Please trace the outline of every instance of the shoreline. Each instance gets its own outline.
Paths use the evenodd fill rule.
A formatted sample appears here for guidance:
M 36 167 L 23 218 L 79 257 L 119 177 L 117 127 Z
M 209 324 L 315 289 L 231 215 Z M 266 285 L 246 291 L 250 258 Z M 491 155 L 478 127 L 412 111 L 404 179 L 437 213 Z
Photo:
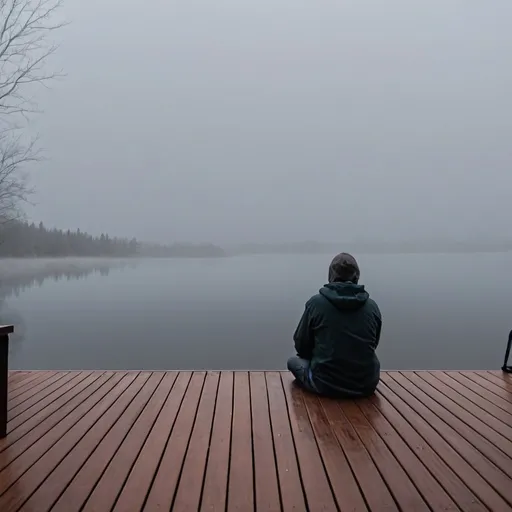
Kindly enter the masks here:
M 187 256 L 153 256 L 139 255 L 122 257 L 114 256 L 50 256 L 40 257 L 34 256 L 12 257 L 0 257 L 0 277 L 3 270 L 3 264 L 16 265 L 20 262 L 39 262 L 40 264 L 48 266 L 55 262 L 70 262 L 70 267 L 77 268 L 76 262 L 87 262 L 87 266 L 91 263 L 103 262 L 109 266 L 117 264 L 125 264 L 131 261 L 153 260 L 202 259 L 227 259 L 235 257 L 254 256 L 295 256 L 328 255 L 334 254 L 337 249 L 332 250 L 304 251 L 303 252 L 285 251 L 237 252 L 232 253 L 228 252 L 224 255 L 220 256 L 201 255 Z M 492 249 L 486 248 L 466 250 L 462 249 L 442 249 L 420 250 L 383 250 L 375 251 L 346 247 L 340 244 L 340 247 L 349 252 L 362 255 L 413 255 L 436 254 L 440 255 L 445 254 L 489 254 L 508 253 L 512 252 L 512 248 L 498 248 Z

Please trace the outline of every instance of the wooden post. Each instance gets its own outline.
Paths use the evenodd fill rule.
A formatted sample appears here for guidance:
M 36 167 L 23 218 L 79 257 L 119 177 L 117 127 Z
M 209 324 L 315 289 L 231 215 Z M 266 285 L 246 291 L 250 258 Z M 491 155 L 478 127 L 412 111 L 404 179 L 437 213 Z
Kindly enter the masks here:
M 12 325 L 0 326 L 0 438 L 6 437 L 7 433 L 7 414 L 8 392 L 8 364 L 9 342 L 9 334 L 13 333 L 14 329 Z

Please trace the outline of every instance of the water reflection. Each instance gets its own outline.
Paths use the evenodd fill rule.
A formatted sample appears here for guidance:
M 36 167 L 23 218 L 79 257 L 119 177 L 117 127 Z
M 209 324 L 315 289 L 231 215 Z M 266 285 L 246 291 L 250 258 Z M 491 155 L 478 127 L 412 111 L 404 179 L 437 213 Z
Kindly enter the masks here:
M 79 259 L 35 261 L 14 261 L 7 275 L 8 262 L 0 260 L 0 303 L 0 321 L 14 323 L 21 343 L 12 343 L 11 366 L 18 369 L 181 369 L 256 369 L 281 370 L 293 349 L 291 338 L 306 298 L 315 293 L 324 278 L 325 260 L 323 256 L 281 257 L 237 257 L 213 260 L 125 260 L 124 264 L 138 267 L 117 272 L 113 261 Z M 510 305 L 512 301 L 512 261 L 509 254 L 473 255 L 401 255 L 360 257 L 365 272 L 365 283 L 386 317 L 379 351 L 382 367 L 388 369 L 496 369 L 503 360 L 504 347 L 510 327 Z M 475 266 L 491 269 L 476 289 L 473 277 Z M 14 276 L 16 265 L 24 271 Z
M 15 269 L 7 268 L 5 272 L 0 263 L 0 299 L 5 299 L 12 295 L 17 296 L 25 290 L 36 286 L 41 287 L 45 281 L 50 280 L 57 282 L 63 280 L 77 280 L 84 279 L 93 274 L 98 274 L 104 277 L 108 276 L 112 269 L 122 269 L 126 267 L 135 267 L 137 263 L 136 260 L 131 261 L 121 260 L 115 260 L 111 262 L 103 260 L 97 262 L 57 263 L 52 263 L 44 265 L 34 265 L 31 260 L 27 260 L 26 268 L 22 263 L 17 263 Z
M 15 333 L 11 336 L 11 340 L 19 343 L 23 341 L 26 330 L 24 318 L 19 312 L 8 307 L 7 301 L 8 297 L 18 297 L 22 292 L 35 287 L 40 287 L 47 281 L 60 282 L 58 281 L 84 280 L 93 275 L 99 275 L 106 278 L 111 271 L 127 268 L 134 268 L 137 264 L 137 260 L 100 260 L 96 261 L 88 260 L 64 261 L 46 260 L 4 260 L 0 265 L 0 324 L 15 324 Z

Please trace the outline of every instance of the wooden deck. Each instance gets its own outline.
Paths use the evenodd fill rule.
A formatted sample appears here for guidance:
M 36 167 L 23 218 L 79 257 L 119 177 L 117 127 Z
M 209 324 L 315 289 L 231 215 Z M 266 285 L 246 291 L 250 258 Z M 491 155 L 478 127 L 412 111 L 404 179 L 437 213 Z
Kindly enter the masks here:
M 303 393 L 293 385 L 289 374 L 270 372 L 39 372 L 10 372 L 7 437 L 0 440 L 0 511 L 97 511 L 220 510 L 371 511 L 512 510 L 512 376 L 496 372 L 385 372 L 377 396 L 361 401 L 331 401 Z

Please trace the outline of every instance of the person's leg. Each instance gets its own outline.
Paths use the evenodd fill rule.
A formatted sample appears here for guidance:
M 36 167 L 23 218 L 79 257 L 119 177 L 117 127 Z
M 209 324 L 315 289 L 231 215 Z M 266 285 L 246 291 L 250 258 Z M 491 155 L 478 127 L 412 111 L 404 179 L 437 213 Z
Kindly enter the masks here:
M 296 356 L 295 356 L 288 359 L 287 366 L 288 370 L 293 374 L 298 384 L 309 391 L 316 393 L 317 392 L 312 383 L 310 377 L 310 361 Z

